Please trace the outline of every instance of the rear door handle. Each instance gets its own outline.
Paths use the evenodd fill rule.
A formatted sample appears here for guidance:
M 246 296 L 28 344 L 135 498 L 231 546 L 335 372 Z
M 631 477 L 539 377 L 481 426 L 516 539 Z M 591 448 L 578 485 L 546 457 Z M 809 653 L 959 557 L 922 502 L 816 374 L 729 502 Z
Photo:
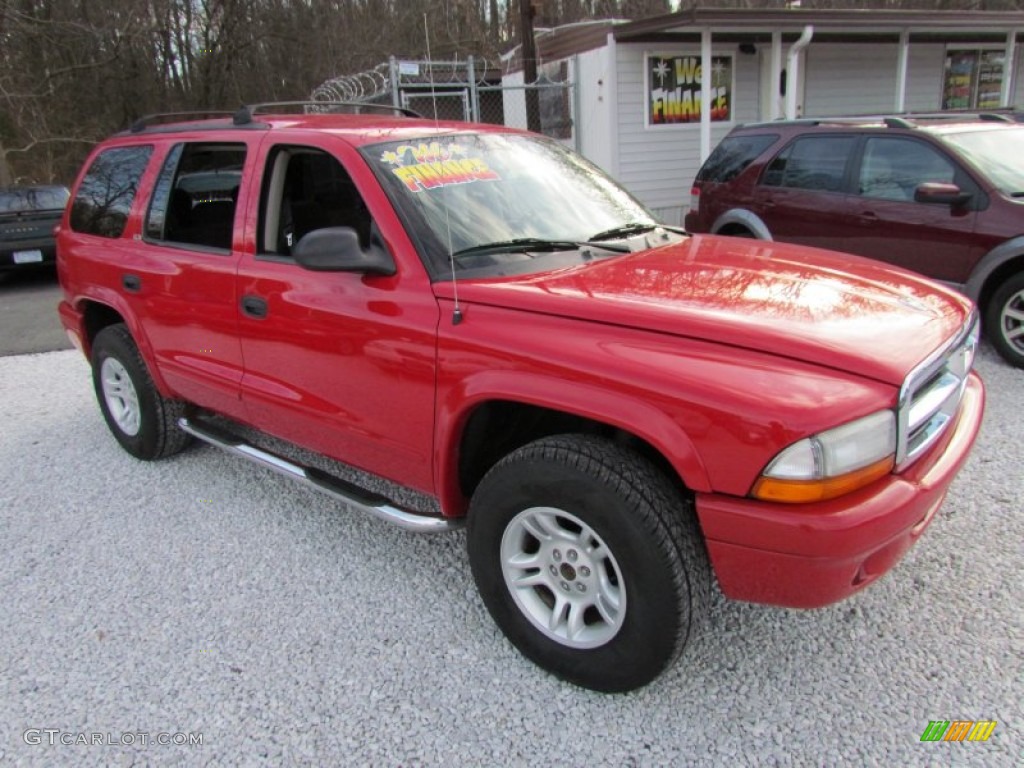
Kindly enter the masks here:
M 130 274 L 124 274 L 122 277 L 122 285 L 125 290 L 129 292 L 136 293 L 141 290 L 141 279 L 138 275 Z
M 266 300 L 260 297 L 248 295 L 250 296 L 244 296 L 241 300 L 241 308 L 243 313 L 248 316 L 259 319 L 266 318 L 268 311 L 268 305 Z

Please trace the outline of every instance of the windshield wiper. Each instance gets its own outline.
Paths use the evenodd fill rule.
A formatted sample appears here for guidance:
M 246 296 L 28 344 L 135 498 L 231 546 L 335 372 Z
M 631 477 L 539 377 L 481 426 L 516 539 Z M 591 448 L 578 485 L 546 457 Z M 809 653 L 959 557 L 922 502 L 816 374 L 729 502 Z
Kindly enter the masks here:
M 652 224 L 647 224 L 636 222 L 632 222 L 602 231 L 590 237 L 588 242 L 592 243 L 600 240 L 617 239 L 648 232 L 655 229 L 660 225 Z
M 452 253 L 452 258 L 459 258 L 470 255 L 490 253 L 508 252 L 547 251 L 572 250 L 584 247 L 596 246 L 606 250 L 624 253 L 629 252 L 630 248 L 623 246 L 617 246 L 595 243 L 564 240 L 551 240 L 536 238 L 517 238 L 509 240 L 482 244 L 465 248 Z

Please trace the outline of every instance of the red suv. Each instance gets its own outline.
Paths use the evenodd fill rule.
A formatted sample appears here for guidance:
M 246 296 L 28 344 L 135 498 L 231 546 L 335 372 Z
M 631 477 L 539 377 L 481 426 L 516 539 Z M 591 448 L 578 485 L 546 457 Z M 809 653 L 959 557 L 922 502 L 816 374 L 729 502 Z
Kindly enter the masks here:
M 730 598 L 809 608 L 846 598 L 886 573 L 929 526 L 975 439 L 983 414 L 984 386 L 972 370 L 978 323 L 971 300 L 903 269 L 845 255 L 685 233 L 663 226 L 613 180 L 554 140 L 506 128 L 387 115 L 285 114 L 251 108 L 231 117 L 163 125 L 150 120 L 99 144 L 86 163 L 57 236 L 62 324 L 91 363 L 98 404 L 112 435 L 131 456 L 150 461 L 179 452 L 194 437 L 338 498 L 356 509 L 417 532 L 450 531 L 465 524 L 470 566 L 484 603 L 511 641 L 530 658 L 568 680 L 602 690 L 626 690 L 649 681 L 677 656 L 700 621 L 714 576 Z M 395 589 L 416 589 L 376 564 Z M 417 630 L 398 616 L 395 632 Z
M 808 119 L 744 125 L 733 130 L 718 146 L 697 174 L 685 223 L 687 230 L 804 244 L 857 254 L 905 267 L 958 288 L 980 304 L 988 337 L 1006 360 L 1024 368 L 1024 126 L 1014 121 L 1018 114 L 999 113 L 984 115 L 945 114 L 897 117 Z

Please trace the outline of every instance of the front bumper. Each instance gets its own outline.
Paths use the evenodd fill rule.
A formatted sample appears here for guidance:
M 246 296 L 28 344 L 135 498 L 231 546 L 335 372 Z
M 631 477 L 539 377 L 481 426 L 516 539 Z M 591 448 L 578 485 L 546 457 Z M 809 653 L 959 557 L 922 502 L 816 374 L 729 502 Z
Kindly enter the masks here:
M 821 503 L 802 505 L 775 504 L 715 494 L 697 494 L 696 505 L 709 552 L 722 592 L 730 598 L 768 604 L 806 608 L 818 607 L 839 601 L 864 588 L 893 567 L 927 527 L 945 497 L 949 486 L 966 460 L 978 434 L 984 410 L 985 390 L 979 377 L 972 372 L 968 379 L 956 422 L 930 450 L 903 473 L 890 476 L 852 494 Z

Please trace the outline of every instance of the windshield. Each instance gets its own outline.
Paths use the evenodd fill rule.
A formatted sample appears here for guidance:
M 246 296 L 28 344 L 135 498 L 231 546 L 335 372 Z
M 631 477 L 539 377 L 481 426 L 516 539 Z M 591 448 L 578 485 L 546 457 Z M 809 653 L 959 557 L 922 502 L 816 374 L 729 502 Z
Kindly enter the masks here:
M 1000 127 L 985 130 L 946 134 L 944 138 L 950 143 L 958 147 L 965 156 L 981 171 L 989 178 L 994 186 L 1006 195 L 1024 197 L 1024 127 Z
M 0 190 L 0 212 L 5 213 L 51 210 L 60 210 L 64 208 L 69 196 L 68 189 L 61 187 L 25 187 Z
M 546 253 L 590 240 L 596 235 L 626 236 L 658 225 L 652 214 L 595 166 L 553 141 L 540 137 L 504 134 L 480 134 L 435 137 L 373 145 L 362 149 L 410 230 L 415 232 L 437 278 L 450 273 L 448 254 L 487 253 L 494 263 L 530 259 L 525 253 Z M 614 255 L 623 249 L 597 248 L 581 257 L 573 251 L 573 258 Z M 470 263 L 456 257 L 455 270 L 479 268 L 479 262 Z M 538 261 L 536 270 L 546 268 Z M 546 250 L 541 243 L 550 240 Z

